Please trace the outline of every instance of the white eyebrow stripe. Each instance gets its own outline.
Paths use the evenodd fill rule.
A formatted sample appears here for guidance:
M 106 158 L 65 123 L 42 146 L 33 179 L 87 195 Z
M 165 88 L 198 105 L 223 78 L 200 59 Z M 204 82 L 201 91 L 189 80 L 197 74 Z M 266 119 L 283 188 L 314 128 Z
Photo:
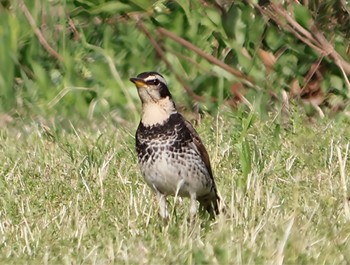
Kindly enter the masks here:
M 161 83 L 167 84 L 165 80 L 165 79 L 158 75 L 151 75 L 144 79 L 146 82 L 152 80 L 158 79 Z

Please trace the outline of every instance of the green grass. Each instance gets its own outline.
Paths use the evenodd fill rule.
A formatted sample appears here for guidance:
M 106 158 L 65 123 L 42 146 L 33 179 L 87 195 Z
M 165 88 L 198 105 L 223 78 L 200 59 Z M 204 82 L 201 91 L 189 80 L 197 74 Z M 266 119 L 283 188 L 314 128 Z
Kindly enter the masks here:
M 164 227 L 157 213 L 157 204 L 150 190 L 145 184 L 138 170 L 133 137 L 136 125 L 132 122 L 126 128 L 117 128 L 110 122 L 98 121 L 62 128 L 58 123 L 16 122 L 6 128 L 0 129 L 0 193 L 0 264 L 7 264 L 283 264 L 346 264 L 350 263 L 349 158 L 350 129 L 347 121 L 322 120 L 309 123 L 299 113 L 292 114 L 289 125 L 279 126 L 273 118 L 262 121 L 251 115 L 222 109 L 217 117 L 205 116 L 197 127 L 210 154 L 218 187 L 228 207 L 227 216 L 220 216 L 214 223 L 199 216 L 194 227 L 188 223 L 188 201 L 177 202 L 168 227 Z M 170 198 L 170 205 L 174 207 L 174 201 Z

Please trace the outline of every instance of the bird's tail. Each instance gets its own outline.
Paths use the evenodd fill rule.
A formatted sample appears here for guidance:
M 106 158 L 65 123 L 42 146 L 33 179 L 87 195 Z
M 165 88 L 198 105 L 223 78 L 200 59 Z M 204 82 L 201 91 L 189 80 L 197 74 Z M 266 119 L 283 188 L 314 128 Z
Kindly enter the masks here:
M 200 208 L 208 212 L 212 218 L 215 218 L 215 215 L 217 215 L 220 213 L 225 212 L 225 206 L 222 199 L 215 189 L 215 191 L 214 194 L 210 194 L 210 196 L 206 196 L 198 199 L 198 200 L 200 204 Z

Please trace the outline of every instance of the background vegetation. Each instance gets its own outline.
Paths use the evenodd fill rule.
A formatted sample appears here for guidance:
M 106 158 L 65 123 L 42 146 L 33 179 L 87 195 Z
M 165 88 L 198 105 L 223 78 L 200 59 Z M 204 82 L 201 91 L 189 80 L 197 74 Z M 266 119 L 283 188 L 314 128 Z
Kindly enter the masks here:
M 350 263 L 349 147 L 350 47 L 350 25 L 349 4 L 345 1 L 236 1 L 184 1 L 32 0 L 0 1 L 0 264 L 42 263 L 47 264 L 175 264 L 264 264 Z M 219 189 L 228 206 L 228 213 L 211 222 L 200 216 L 194 226 L 187 224 L 188 202 L 171 202 L 173 213 L 169 227 L 163 227 L 157 216 L 157 205 L 137 170 L 133 136 L 139 119 L 140 105 L 136 89 L 128 79 L 142 71 L 157 70 L 165 76 L 179 108 L 194 122 L 209 151 Z
M 1 110 L 11 116 L 30 112 L 34 115 L 69 115 L 73 112 L 85 117 L 110 114 L 118 121 L 129 118 L 129 113 L 134 113 L 138 100 L 136 92 L 128 78 L 146 70 L 158 70 L 166 76 L 175 95 L 180 96 L 186 91 L 187 95 L 179 102 L 188 107 L 194 102 L 202 103 L 208 111 L 212 112 L 224 102 L 234 107 L 241 103 L 263 115 L 275 107 L 280 109 L 294 99 L 310 103 L 322 117 L 326 113 L 347 110 L 350 86 L 348 77 L 350 73 L 349 54 L 350 21 L 349 8 L 345 1 L 329 1 L 320 3 L 316 1 L 287 1 L 282 5 L 268 2 L 230 1 L 119 1 L 97 0 L 10 1 L 1 0 L 1 51 L 0 91 Z

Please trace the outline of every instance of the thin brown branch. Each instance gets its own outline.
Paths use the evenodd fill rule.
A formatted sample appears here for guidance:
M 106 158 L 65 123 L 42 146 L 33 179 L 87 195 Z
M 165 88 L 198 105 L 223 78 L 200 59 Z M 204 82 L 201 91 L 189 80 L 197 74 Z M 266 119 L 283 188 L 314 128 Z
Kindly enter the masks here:
M 245 74 L 238 70 L 233 68 L 230 66 L 224 63 L 210 54 L 208 54 L 202 50 L 186 40 L 163 28 L 159 28 L 158 31 L 160 34 L 168 37 L 180 44 L 193 51 L 207 60 L 212 63 L 220 67 L 230 73 L 238 77 L 253 83 L 253 78 L 245 75 Z
M 187 61 L 196 67 L 196 68 L 201 70 L 201 72 L 207 73 L 209 74 L 210 72 L 198 63 L 193 59 L 187 56 L 180 52 L 178 52 L 172 49 L 169 49 L 167 46 L 166 51 L 171 53 L 175 55 L 177 57 Z
M 323 56 L 328 56 L 338 67 L 342 71 L 343 76 L 350 95 L 350 83 L 348 77 L 346 76 L 350 74 L 350 63 L 348 62 L 339 55 L 331 44 L 327 40 L 314 24 L 311 28 L 311 33 L 304 28 L 280 5 L 275 4 L 271 3 L 267 10 L 264 8 L 258 5 L 254 5 L 261 13 L 273 20 L 280 26 L 287 28 L 288 30 L 307 45 L 312 48 Z M 276 15 L 277 14 L 284 18 L 288 22 L 284 25 Z
M 350 83 L 347 74 L 350 74 L 350 64 L 343 59 L 335 50 L 333 46 L 327 41 L 323 34 L 319 31 L 315 25 L 312 28 L 313 35 L 314 35 L 317 41 L 318 41 L 325 51 L 327 51 L 329 56 L 335 63 L 340 69 L 342 73 L 346 83 L 348 90 L 348 91 L 350 95 Z
M 321 63 L 324 58 L 322 55 L 312 66 L 311 66 L 309 71 L 305 77 L 304 80 L 304 84 L 301 90 L 300 91 L 300 95 L 301 93 L 302 95 L 305 90 L 311 79 L 319 68 L 319 67 Z
M 70 28 L 74 35 L 74 40 L 77 41 L 81 38 L 80 37 L 78 30 L 77 30 L 73 20 L 69 17 L 68 18 L 68 23 Z
M 323 35 L 313 23 L 311 29 L 311 33 L 305 29 L 288 14 L 284 9 L 279 6 L 275 4 L 270 4 L 273 10 L 281 15 L 288 21 L 291 26 L 301 33 L 309 40 L 313 42 L 318 44 L 318 49 L 321 49 L 325 55 L 329 55 L 334 62 L 340 67 L 342 72 L 344 73 L 350 74 L 350 64 L 343 59 L 335 50 L 333 46 L 329 43 Z M 346 75 L 344 75 L 345 79 L 348 85 L 349 81 Z M 350 86 L 349 91 L 350 93 Z
M 40 43 L 49 54 L 53 57 L 61 62 L 63 61 L 63 57 L 54 50 L 49 44 L 38 27 L 37 26 L 35 21 L 33 17 L 29 11 L 23 0 L 19 0 L 19 6 L 21 10 L 25 16 L 35 33 Z
M 286 19 L 287 21 L 291 26 L 291 27 L 296 29 L 297 31 L 308 39 L 312 41 L 313 41 L 313 38 L 311 33 L 304 28 L 296 21 L 290 15 L 281 5 L 276 5 L 278 4 L 271 3 L 271 5 L 270 6 L 273 11 Z
M 318 48 L 322 50 L 325 55 L 329 55 L 338 66 L 341 67 L 342 72 L 347 72 L 345 73 L 350 74 L 350 64 L 343 59 L 335 50 L 333 46 L 328 42 L 324 36 L 318 29 L 314 23 L 311 29 L 311 33 L 305 29 L 296 21 L 280 6 L 275 4 L 271 4 L 271 8 L 276 12 L 283 16 L 288 21 L 290 25 L 302 34 L 308 39 L 314 43 L 318 43 Z M 350 92 L 350 86 L 349 89 Z
M 158 55 L 161 59 L 166 65 L 174 74 L 177 80 L 179 81 L 186 91 L 194 100 L 199 101 L 203 101 L 206 99 L 202 96 L 200 96 L 193 92 L 184 79 L 178 74 L 175 72 L 173 67 L 171 63 L 167 60 L 164 52 L 157 42 L 152 36 L 151 34 L 145 26 L 141 19 L 137 16 L 132 17 L 136 20 L 138 28 L 142 31 L 149 40 Z M 215 101 L 214 97 L 210 100 Z
M 325 53 L 323 51 L 323 50 L 318 47 L 317 44 L 313 43 L 314 40 L 310 40 L 304 36 L 301 35 L 295 28 L 288 24 L 284 23 L 281 21 L 280 20 L 274 11 L 268 9 L 262 8 L 262 7 L 258 5 L 254 5 L 262 14 L 271 19 L 278 25 L 282 28 L 286 28 L 294 35 L 300 40 L 313 49 L 317 52 L 321 54 Z

